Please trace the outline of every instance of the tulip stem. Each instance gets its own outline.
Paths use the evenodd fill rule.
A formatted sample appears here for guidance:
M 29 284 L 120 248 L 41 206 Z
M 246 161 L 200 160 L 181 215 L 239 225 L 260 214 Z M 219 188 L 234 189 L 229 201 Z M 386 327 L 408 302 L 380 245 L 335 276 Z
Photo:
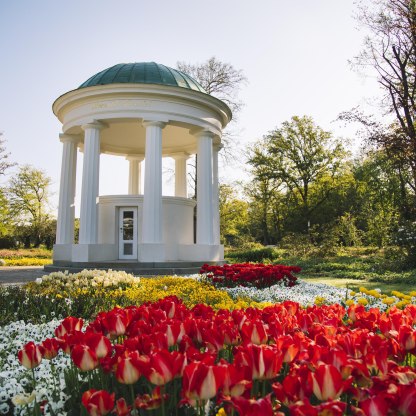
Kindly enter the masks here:
M 130 390 L 132 402 L 133 414 L 135 415 L 137 414 L 136 409 L 135 400 L 135 396 L 133 384 L 130 384 Z
M 35 372 L 34 368 L 30 369 L 32 370 L 33 386 L 34 391 L 36 388 L 36 381 Z

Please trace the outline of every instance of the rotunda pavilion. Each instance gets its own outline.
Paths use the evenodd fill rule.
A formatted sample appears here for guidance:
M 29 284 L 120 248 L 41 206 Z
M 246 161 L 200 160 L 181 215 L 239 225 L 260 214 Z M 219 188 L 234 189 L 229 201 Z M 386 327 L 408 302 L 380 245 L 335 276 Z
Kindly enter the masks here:
M 220 243 L 219 232 L 218 153 L 221 148 L 221 131 L 233 117 L 229 107 L 222 101 L 210 95 L 191 77 L 177 70 L 152 62 L 115 65 L 94 75 L 77 88 L 62 95 L 53 103 L 53 112 L 62 124 L 62 133 L 59 137 L 63 145 L 56 242 L 54 249 L 52 268 L 116 267 L 142 270 L 169 267 L 179 270 L 183 265 L 196 266 L 206 262 L 222 262 L 224 248 Z M 129 166 L 128 194 L 116 195 L 99 195 L 100 157 L 102 153 L 125 158 Z M 83 152 L 82 185 L 80 207 L 79 242 L 74 243 L 75 191 L 78 149 Z M 173 158 L 175 162 L 175 196 L 162 196 L 162 158 Z M 187 160 L 193 154 L 197 155 L 197 200 L 188 198 L 187 181 Z M 196 205 L 196 222 L 193 217 Z

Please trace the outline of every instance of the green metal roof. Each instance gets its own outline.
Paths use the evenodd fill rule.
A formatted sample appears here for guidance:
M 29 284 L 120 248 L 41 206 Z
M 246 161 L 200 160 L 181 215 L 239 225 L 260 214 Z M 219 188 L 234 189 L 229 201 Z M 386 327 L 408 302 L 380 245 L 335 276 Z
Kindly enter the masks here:
M 94 86 L 118 83 L 138 83 L 167 85 L 172 86 L 185 88 L 205 93 L 207 93 L 199 83 L 189 76 L 184 73 L 161 64 L 153 62 L 141 62 L 137 63 L 118 64 L 104 70 L 94 75 L 78 87 L 78 89 Z

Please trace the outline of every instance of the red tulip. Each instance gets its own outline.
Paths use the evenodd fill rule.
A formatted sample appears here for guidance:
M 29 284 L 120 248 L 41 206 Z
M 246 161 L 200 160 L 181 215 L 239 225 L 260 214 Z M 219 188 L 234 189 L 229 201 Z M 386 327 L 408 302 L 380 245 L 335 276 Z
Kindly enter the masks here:
M 160 408 L 162 404 L 162 400 L 166 400 L 169 396 L 166 394 L 161 395 L 160 387 L 158 386 L 153 390 L 151 395 L 147 394 L 139 395 L 135 400 L 135 406 L 140 409 L 151 410 L 155 409 Z
M 272 388 L 277 398 L 281 401 L 286 403 L 293 402 L 301 401 L 311 396 L 312 392 L 312 388 L 308 380 L 308 376 L 310 373 L 310 371 L 306 364 L 305 364 L 298 367 L 293 368 L 291 372 L 283 379 L 282 384 L 277 382 L 272 384 Z
M 92 389 L 85 392 L 82 397 L 82 403 L 87 410 L 89 415 L 94 416 L 102 416 L 106 415 L 112 411 L 114 407 L 114 401 L 115 395 L 114 393 L 110 395 L 107 391 L 103 390 L 96 391 Z
M 408 352 L 412 353 L 416 355 L 416 329 L 414 329 L 409 326 L 402 326 L 399 331 L 398 340 L 403 349 Z
M 59 342 L 54 338 L 47 338 L 41 343 L 39 347 L 41 351 L 43 358 L 50 360 L 56 357 L 60 348 Z
M 345 383 L 340 373 L 335 366 L 331 365 L 320 365 L 311 375 L 313 392 L 319 400 L 323 401 L 332 400 L 339 398 L 343 391 L 345 386 Z
M 116 377 L 119 382 L 125 384 L 133 384 L 138 381 L 141 375 L 140 368 L 143 364 L 144 356 L 140 357 L 138 352 L 136 351 L 134 352 L 130 352 L 127 356 L 123 356 L 119 358 L 117 365 L 116 373 Z
M 118 416 L 130 416 L 131 409 L 132 407 L 127 405 L 127 404 L 124 398 L 121 398 L 116 401 L 116 410 L 115 408 L 116 414 Z
M 281 368 L 283 357 L 280 352 L 275 346 L 250 344 L 250 345 L 243 347 L 239 347 L 237 354 L 235 356 L 235 361 L 236 365 L 249 367 L 252 375 L 252 379 L 271 379 L 277 376 Z
M 219 330 L 215 328 L 210 328 L 208 329 L 204 329 L 201 333 L 203 341 L 208 349 L 209 351 L 216 352 L 222 349 L 224 345 L 225 335 L 224 333 Z
M 121 309 L 116 308 L 106 314 L 106 322 L 110 335 L 114 338 L 125 334 L 128 323 L 128 317 L 125 311 Z
M 72 349 L 75 345 L 84 344 L 85 335 L 83 332 L 77 331 L 73 331 L 75 332 L 65 334 L 60 338 L 56 338 L 57 341 L 61 350 L 67 354 L 71 353 Z
M 381 397 L 374 396 L 360 402 L 360 407 L 364 412 L 365 416 L 385 416 L 389 413 L 388 411 L 389 407 L 384 397 L 380 396 Z
M 175 351 L 171 353 L 167 350 L 161 350 L 161 351 L 151 354 L 148 360 L 140 362 L 140 368 L 146 378 L 155 385 L 160 386 L 164 385 L 172 380 L 176 377 L 182 376 L 183 370 L 186 363 L 185 355 Z
M 247 367 L 237 367 L 222 360 L 220 364 L 222 366 L 225 368 L 223 387 L 222 391 L 224 395 L 234 397 L 243 395 L 251 386 L 252 384 L 249 379 L 246 374 L 248 369 Z
M 187 399 L 195 399 L 206 400 L 216 396 L 218 389 L 222 386 L 223 378 L 224 380 L 225 369 L 220 366 L 211 365 L 202 361 L 200 362 L 194 362 L 186 366 L 184 370 L 183 376 L 182 389 L 183 393 Z
M 403 416 L 409 416 L 416 415 L 416 384 L 411 385 L 401 385 L 399 394 L 400 400 L 399 402 L 400 404 L 398 409 Z
M 184 326 L 182 322 L 173 322 L 166 325 L 166 331 L 168 346 L 170 347 L 175 345 L 178 343 L 180 343 L 185 332 Z
M 245 322 L 241 329 L 241 333 L 244 341 L 247 342 L 259 345 L 260 344 L 266 344 L 268 339 L 267 328 L 262 322 L 258 321 L 253 322 L 253 321 Z
M 103 358 L 107 356 L 111 351 L 111 344 L 109 339 L 105 336 L 101 334 L 91 332 L 85 335 L 85 344 L 89 346 L 95 353 L 98 359 Z
M 252 399 L 247 399 L 243 397 L 232 397 L 231 401 L 233 405 L 238 412 L 239 416 L 272 416 L 274 415 L 270 394 L 258 400 Z
M 74 332 L 75 331 L 81 331 L 82 329 L 83 323 L 83 319 L 81 319 L 73 317 L 66 317 L 62 322 L 55 330 L 55 336 L 60 338 L 66 334 L 70 334 Z
M 42 354 L 40 348 L 33 342 L 28 342 L 18 353 L 18 357 L 19 361 L 24 367 L 28 369 L 32 369 L 38 366 L 41 362 L 42 358 Z
M 75 365 L 82 371 L 88 371 L 92 370 L 97 367 L 98 363 L 97 357 L 95 353 L 91 348 L 86 345 L 79 344 L 74 346 L 71 353 L 71 357 Z

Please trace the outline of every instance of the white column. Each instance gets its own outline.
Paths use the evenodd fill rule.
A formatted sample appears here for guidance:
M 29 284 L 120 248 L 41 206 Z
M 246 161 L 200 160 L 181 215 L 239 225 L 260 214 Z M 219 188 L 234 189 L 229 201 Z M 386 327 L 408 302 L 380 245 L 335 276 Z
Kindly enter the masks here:
M 213 194 L 212 157 L 212 140 L 214 135 L 210 132 L 204 130 L 196 135 L 197 137 L 197 221 L 197 244 L 213 244 Z
M 143 125 L 146 129 L 145 160 L 144 188 L 143 211 L 142 238 L 142 243 L 162 243 L 162 223 L 163 219 L 162 212 L 162 133 L 165 123 L 157 121 L 143 121 Z
M 85 132 L 84 143 L 84 156 L 82 182 L 80 223 L 79 244 L 96 244 L 98 236 L 98 211 L 99 175 L 100 149 L 100 130 L 103 126 L 99 122 L 83 125 L 82 128 Z
M 220 243 L 220 223 L 219 200 L 219 189 L 218 166 L 218 155 L 219 151 L 223 148 L 223 144 L 217 144 L 213 146 L 213 197 L 212 202 L 213 200 L 213 236 L 214 244 L 219 245 Z
M 136 195 L 141 194 L 141 162 L 143 161 L 143 157 L 139 156 L 129 156 L 126 158 L 129 162 L 129 174 L 128 195 Z
M 175 196 L 187 198 L 187 162 L 189 155 L 183 152 L 184 153 L 179 153 L 171 156 L 175 161 Z
M 63 144 L 59 198 L 56 239 L 56 244 L 72 244 L 74 241 L 75 196 L 76 176 L 77 152 L 77 144 L 79 140 L 77 136 L 75 136 L 64 134 L 60 134 L 60 140 Z

